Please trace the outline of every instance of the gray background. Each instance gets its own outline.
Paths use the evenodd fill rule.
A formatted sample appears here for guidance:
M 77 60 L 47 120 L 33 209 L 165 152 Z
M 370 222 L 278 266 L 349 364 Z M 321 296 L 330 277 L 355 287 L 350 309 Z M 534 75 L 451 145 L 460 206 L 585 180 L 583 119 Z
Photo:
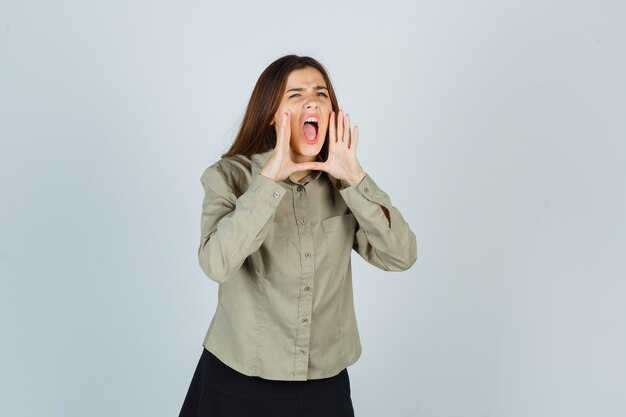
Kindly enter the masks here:
M 216 306 L 218 285 L 202 274 L 197 262 L 202 196 L 199 176 L 231 143 L 257 77 L 271 61 L 289 52 L 316 57 L 328 68 L 341 104 L 360 127 L 359 158 L 366 171 L 388 192 L 418 237 L 419 261 L 407 272 L 386 274 L 353 255 L 355 301 L 364 351 L 359 361 L 349 368 L 356 416 L 500 417 L 623 416 L 626 412 L 625 205 L 626 7 L 619 1 L 463 1 L 363 2 L 351 1 L 218 3 L 194 1 L 61 1 L 1 1 L 0 6 L 0 273 L 0 362 L 0 414 L 7 416 L 177 416 L 201 352 L 201 342 Z

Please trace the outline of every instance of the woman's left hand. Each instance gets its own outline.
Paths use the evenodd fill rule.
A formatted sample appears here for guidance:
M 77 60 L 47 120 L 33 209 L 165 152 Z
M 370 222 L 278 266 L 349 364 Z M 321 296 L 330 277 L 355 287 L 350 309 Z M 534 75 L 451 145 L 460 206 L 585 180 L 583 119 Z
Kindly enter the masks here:
M 335 112 L 333 111 L 330 116 L 328 157 L 325 162 L 316 162 L 313 169 L 325 171 L 333 177 L 337 179 L 346 181 L 349 185 L 356 185 L 365 177 L 365 173 L 359 163 L 356 157 L 356 149 L 358 141 L 358 126 L 355 126 L 352 133 L 350 131 L 350 122 L 349 115 L 340 110 L 338 115 L 338 119 L 335 127 Z

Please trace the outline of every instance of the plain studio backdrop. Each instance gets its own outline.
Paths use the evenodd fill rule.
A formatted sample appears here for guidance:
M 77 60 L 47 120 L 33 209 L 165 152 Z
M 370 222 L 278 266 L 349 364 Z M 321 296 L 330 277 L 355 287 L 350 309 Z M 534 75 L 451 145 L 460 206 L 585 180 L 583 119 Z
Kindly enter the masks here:
M 626 414 L 626 238 L 626 31 L 623 1 L 352 1 L 219 3 L 208 1 L 5 1 L 0 2 L 0 276 L 0 415 L 7 416 L 83 417 L 177 416 L 202 350 L 201 343 L 216 307 L 218 285 L 202 274 L 197 260 L 203 192 L 199 177 L 231 144 L 258 76 L 274 59 L 289 53 L 314 56 L 328 68 L 341 105 L 360 128 L 358 156 L 364 169 L 389 194 L 418 237 L 418 261 L 408 272 L 382 272 L 353 254 L 355 302 L 363 349 L 361 359 L 349 369 L 356 417 L 612 417 Z

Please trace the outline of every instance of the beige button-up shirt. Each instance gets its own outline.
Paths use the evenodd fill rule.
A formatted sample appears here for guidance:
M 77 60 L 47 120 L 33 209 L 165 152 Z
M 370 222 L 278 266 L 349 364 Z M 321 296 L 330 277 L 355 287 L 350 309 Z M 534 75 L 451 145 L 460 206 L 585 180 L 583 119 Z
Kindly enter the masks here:
M 223 158 L 203 171 L 201 180 L 205 193 L 201 218 L 201 237 L 198 253 L 200 266 L 208 277 L 219 283 L 217 307 L 202 345 L 232 368 L 243 374 L 276 380 L 304 380 L 331 377 L 358 360 L 362 352 L 354 307 L 351 268 L 352 248 L 368 262 L 382 269 L 392 271 L 407 270 L 417 259 L 416 237 L 390 199 L 368 175 L 357 185 L 351 186 L 318 170 L 296 183 L 288 179 L 277 183 L 259 173 L 272 150 L 248 158 L 240 155 Z

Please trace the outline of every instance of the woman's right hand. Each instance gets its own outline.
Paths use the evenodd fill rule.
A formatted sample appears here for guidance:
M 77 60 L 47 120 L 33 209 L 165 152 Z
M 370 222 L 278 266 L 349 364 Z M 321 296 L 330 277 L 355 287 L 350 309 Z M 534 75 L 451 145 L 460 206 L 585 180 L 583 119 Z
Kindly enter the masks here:
M 276 145 L 272 153 L 259 173 L 275 181 L 281 181 L 285 179 L 295 172 L 309 170 L 314 168 L 315 162 L 294 163 L 291 159 L 290 154 L 290 136 L 291 130 L 289 109 L 283 113 L 280 125 L 277 129 L 277 136 Z

